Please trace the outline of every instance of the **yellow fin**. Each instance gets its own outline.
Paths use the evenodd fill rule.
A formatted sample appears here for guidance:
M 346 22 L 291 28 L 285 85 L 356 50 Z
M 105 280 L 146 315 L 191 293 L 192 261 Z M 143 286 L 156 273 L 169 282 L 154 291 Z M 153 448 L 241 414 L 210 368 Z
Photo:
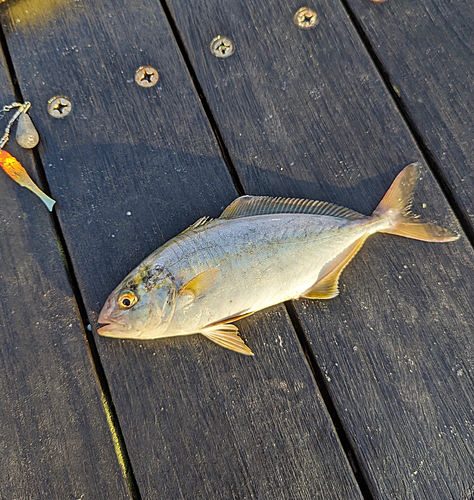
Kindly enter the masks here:
M 404 168 L 395 179 L 385 195 L 373 213 L 373 216 L 378 216 L 383 217 L 388 214 L 392 223 L 391 227 L 381 232 L 405 237 L 418 240 L 432 242 L 449 242 L 458 239 L 459 235 L 453 230 L 428 222 L 419 219 L 410 212 L 413 198 L 413 194 L 419 174 L 419 164 L 413 163 Z
M 191 294 L 197 297 L 202 294 L 213 285 L 220 271 L 219 269 L 215 268 L 203 272 L 199 274 L 190 280 L 184 285 L 179 289 L 178 294 Z
M 223 347 L 245 355 L 253 355 L 253 353 L 239 336 L 238 333 L 238 329 L 235 325 L 229 324 L 218 324 L 216 325 L 207 327 L 200 332 L 204 336 Z
M 312 299 L 330 299 L 335 297 L 339 294 L 338 285 L 340 275 L 345 268 L 361 248 L 368 236 L 369 235 L 365 235 L 348 247 L 342 254 L 338 256 L 335 264 L 332 262 L 327 265 L 333 268 L 321 279 L 317 282 L 309 289 L 302 294 L 301 297 Z
M 460 235 L 451 229 L 443 227 L 433 223 L 420 220 L 416 221 L 400 222 L 394 228 L 382 232 L 396 235 L 418 240 L 430 242 L 448 242 L 457 240 Z
M 376 208 L 372 215 L 382 215 L 390 210 L 401 216 L 408 215 L 412 204 L 414 191 L 419 175 L 419 163 L 412 163 L 404 168 L 397 176 Z

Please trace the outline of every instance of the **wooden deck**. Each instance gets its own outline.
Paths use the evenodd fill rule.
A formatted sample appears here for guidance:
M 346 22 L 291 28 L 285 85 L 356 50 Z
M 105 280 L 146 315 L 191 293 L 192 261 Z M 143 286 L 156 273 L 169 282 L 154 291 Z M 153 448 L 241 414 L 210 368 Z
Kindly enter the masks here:
M 320 18 L 314 29 L 299 29 L 292 17 L 302 3 L 291 0 L 140 0 L 7 0 L 0 4 L 3 56 L 0 62 L 0 105 L 27 100 L 42 141 L 33 153 L 20 149 L 12 137 L 5 149 L 18 158 L 39 184 L 58 201 L 53 214 L 48 213 L 41 201 L 0 172 L 0 411 L 0 499 L 226 499 L 359 499 L 474 500 L 474 217 L 474 4 L 469 0 L 388 0 L 381 4 L 366 0 L 318 0 L 310 4 Z M 97 316 L 105 299 L 118 282 L 150 252 L 203 215 L 215 216 L 240 193 L 324 199 L 370 214 L 399 170 L 416 160 L 424 167 L 413 210 L 424 216 L 459 229 L 463 236 L 454 244 L 436 245 L 382 235 L 371 238 L 343 276 L 340 297 L 327 302 L 302 300 L 272 308 L 240 321 L 239 328 L 255 355 L 252 359 L 226 350 L 199 336 L 143 342 L 101 338 L 96 334 Z M 235 44 L 235 53 L 224 60 L 212 55 L 209 44 L 216 35 L 227 35 Z M 60 120 L 46 112 L 49 98 L 67 95 L 73 111 Z M 159 70 L 159 82 L 148 89 L 135 84 L 134 73 L 143 64 Z

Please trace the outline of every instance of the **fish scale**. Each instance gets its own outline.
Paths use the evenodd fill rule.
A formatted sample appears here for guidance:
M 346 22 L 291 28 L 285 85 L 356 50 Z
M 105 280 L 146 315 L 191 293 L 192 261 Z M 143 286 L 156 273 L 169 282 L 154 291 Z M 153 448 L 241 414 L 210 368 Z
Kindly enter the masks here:
M 125 278 L 108 298 L 99 316 L 99 322 L 105 325 L 97 330 L 100 335 L 119 338 L 150 339 L 200 333 L 222 346 L 246 355 L 253 354 L 240 337 L 236 326 L 232 322 L 260 310 L 287 300 L 302 297 L 313 299 L 329 299 L 338 295 L 339 276 L 370 235 L 379 232 L 432 242 L 448 242 L 459 238 L 454 231 L 417 218 L 410 213 L 414 188 L 418 177 L 418 164 L 410 164 L 399 174 L 371 216 L 362 215 L 350 209 L 329 203 L 309 200 L 243 196 L 231 203 L 218 219 L 203 218 L 155 251 Z
M 368 230 L 368 225 L 373 223 L 349 223 L 345 220 L 311 215 L 289 215 L 283 214 L 276 218 L 272 215 L 264 215 L 229 221 L 219 221 L 200 231 L 200 235 L 189 235 L 190 239 L 200 240 L 202 244 L 202 252 L 193 254 L 187 261 L 186 273 L 183 277 L 183 284 L 204 270 L 202 263 L 218 268 L 220 272 L 212 288 L 195 305 L 201 307 L 206 311 L 202 324 L 193 324 L 192 329 L 199 329 L 224 317 L 229 317 L 242 311 L 257 310 L 298 296 L 316 281 L 323 266 L 337 255 L 338 248 L 343 248 L 357 239 Z M 172 260 L 165 254 L 161 262 L 165 266 L 173 266 Z M 222 300 L 229 295 L 227 301 Z M 190 317 L 187 324 L 191 325 Z

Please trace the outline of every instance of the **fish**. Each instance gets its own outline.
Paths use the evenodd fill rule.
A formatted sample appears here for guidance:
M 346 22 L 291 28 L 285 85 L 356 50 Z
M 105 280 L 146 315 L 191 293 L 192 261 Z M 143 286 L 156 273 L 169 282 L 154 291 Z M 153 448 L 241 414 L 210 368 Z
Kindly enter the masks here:
M 376 233 L 385 233 L 428 242 L 449 242 L 460 238 L 455 231 L 421 219 L 411 213 L 414 189 L 419 176 L 419 165 L 413 162 L 400 172 L 370 217 L 330 202 L 257 196 L 242 196 L 233 201 L 217 219 L 202 218 L 157 249 L 123 279 L 107 299 L 98 317 L 100 335 L 126 339 L 153 339 L 199 333 L 223 347 L 245 355 L 254 354 L 241 338 L 237 327 L 232 323 L 255 312 L 286 301 L 300 299 L 330 299 L 338 296 L 340 275 L 370 236 Z

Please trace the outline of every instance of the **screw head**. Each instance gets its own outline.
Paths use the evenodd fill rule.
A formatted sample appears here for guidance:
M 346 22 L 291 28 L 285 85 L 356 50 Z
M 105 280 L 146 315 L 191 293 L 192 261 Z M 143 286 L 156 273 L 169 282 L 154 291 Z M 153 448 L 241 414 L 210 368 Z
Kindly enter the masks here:
M 135 73 L 135 81 L 139 86 L 146 87 L 152 87 L 157 83 L 159 78 L 159 74 L 157 70 L 149 65 L 145 65 L 138 68 Z
M 302 7 L 297 10 L 293 18 L 296 25 L 303 29 L 307 29 L 311 28 L 315 26 L 319 23 L 319 18 L 316 12 L 312 9 L 308 7 Z
M 234 53 L 234 43 L 227 37 L 218 35 L 211 42 L 210 48 L 213 55 L 219 58 L 226 58 Z
M 48 112 L 52 117 L 57 118 L 63 118 L 68 115 L 71 111 L 72 107 L 72 103 L 67 97 L 61 96 L 56 96 L 48 100 L 47 108 Z

